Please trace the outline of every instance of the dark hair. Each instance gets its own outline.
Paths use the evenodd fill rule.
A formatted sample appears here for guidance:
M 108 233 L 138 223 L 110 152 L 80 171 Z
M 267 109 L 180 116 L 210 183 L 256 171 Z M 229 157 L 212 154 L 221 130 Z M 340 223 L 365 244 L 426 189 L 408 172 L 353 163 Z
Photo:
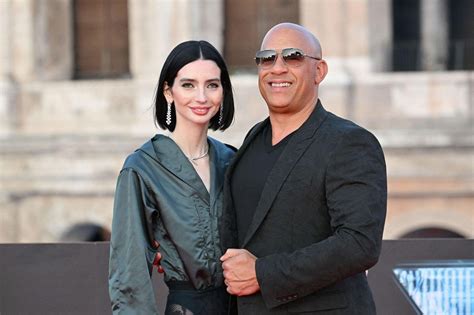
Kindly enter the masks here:
M 167 110 L 167 102 L 164 96 L 164 91 L 165 81 L 170 88 L 173 84 L 179 70 L 187 64 L 197 60 L 211 60 L 215 62 L 220 69 L 221 73 L 220 78 L 223 89 L 223 118 L 220 126 L 219 123 L 219 112 L 211 118 L 209 125 L 209 129 L 216 130 L 224 130 L 228 128 L 232 122 L 234 114 L 234 103 L 231 82 L 225 61 L 216 48 L 206 41 L 193 41 L 184 42 L 176 46 L 169 54 L 162 68 L 156 91 L 154 103 L 154 111 L 155 121 L 162 129 L 174 131 L 176 124 L 176 116 L 174 104 L 172 104 L 171 111 L 172 122 L 169 126 L 165 123 Z

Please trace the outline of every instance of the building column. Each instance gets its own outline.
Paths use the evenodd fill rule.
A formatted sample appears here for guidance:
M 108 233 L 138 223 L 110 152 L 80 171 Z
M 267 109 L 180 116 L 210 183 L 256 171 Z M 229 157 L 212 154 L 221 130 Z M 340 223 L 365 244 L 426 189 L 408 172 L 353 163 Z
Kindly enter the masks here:
M 448 4 L 446 0 L 421 0 L 421 32 L 422 44 L 421 53 L 423 70 L 431 71 L 440 70 L 445 70 L 448 62 L 448 48 L 449 42 L 448 35 Z
M 152 78 L 157 79 L 161 71 L 161 67 L 170 51 L 179 43 L 188 40 L 194 39 L 198 40 L 202 39 L 211 42 L 221 53 L 223 49 L 223 33 L 224 23 L 223 19 L 224 7 L 224 0 L 145 0 L 141 1 L 129 0 L 128 5 L 129 9 L 130 55 L 130 68 L 133 78 Z
M 11 1 L 0 1 L 0 29 L 2 30 L 0 33 L 0 82 L 9 80 L 11 75 L 11 52 L 10 37 L 11 31 Z
M 72 0 L 24 0 L 22 1 L 13 1 L 10 12 L 12 16 L 11 37 L 12 74 L 15 81 L 24 82 L 43 80 L 62 80 L 71 78 L 73 70 L 73 35 L 72 12 Z
M 369 27 L 369 37 L 371 68 L 374 72 L 390 71 L 392 67 L 392 53 L 391 55 L 392 47 L 392 13 L 391 15 L 392 0 L 369 0 L 368 4 L 369 18 L 368 29 Z
M 8 135 L 12 133 L 14 127 L 15 115 L 14 100 L 16 96 L 16 87 L 13 83 L 12 76 L 12 51 L 11 47 L 12 17 L 12 1 L 8 0 L 0 1 L 0 29 L 3 31 L 0 31 L 0 136 Z M 3 227 L 0 221 L 0 229 L 5 229 L 9 234 L 9 229 L 12 230 L 7 225 Z M 5 220 L 8 224 L 8 219 Z
M 328 59 L 332 73 L 338 72 L 343 73 L 349 71 L 357 73 L 365 72 L 369 71 L 371 61 L 370 54 L 369 27 L 370 22 L 369 17 L 370 11 L 369 0 L 356 0 L 352 1 L 342 0 L 327 1 L 325 0 L 300 0 L 299 4 L 300 16 L 300 23 L 311 31 L 317 36 L 321 43 L 323 52 L 323 58 Z M 350 19 L 346 18 L 350 15 Z

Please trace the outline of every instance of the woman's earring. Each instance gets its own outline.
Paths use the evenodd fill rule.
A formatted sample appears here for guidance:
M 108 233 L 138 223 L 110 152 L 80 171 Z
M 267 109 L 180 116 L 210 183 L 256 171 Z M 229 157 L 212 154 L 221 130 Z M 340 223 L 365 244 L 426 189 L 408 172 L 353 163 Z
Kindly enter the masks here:
M 171 124 L 171 102 L 168 102 L 167 105 L 166 122 L 166 123 L 169 127 Z
M 223 104 L 221 104 L 219 114 L 218 125 L 221 126 L 222 126 L 223 118 Z

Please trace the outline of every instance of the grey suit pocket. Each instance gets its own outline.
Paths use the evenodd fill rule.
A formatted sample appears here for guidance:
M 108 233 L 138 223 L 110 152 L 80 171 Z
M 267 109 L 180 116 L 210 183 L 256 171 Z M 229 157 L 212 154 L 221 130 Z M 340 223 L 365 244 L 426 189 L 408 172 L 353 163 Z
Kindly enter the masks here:
M 320 311 L 325 310 L 335 309 L 346 308 L 348 303 L 346 298 L 344 292 L 338 291 L 328 291 L 330 292 L 325 292 L 313 294 L 302 298 L 288 304 L 288 313 L 307 313 Z

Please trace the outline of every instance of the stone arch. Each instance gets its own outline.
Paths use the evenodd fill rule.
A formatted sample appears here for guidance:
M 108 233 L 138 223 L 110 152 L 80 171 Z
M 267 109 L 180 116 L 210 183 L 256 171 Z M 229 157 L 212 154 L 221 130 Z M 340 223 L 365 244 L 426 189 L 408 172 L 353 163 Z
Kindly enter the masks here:
M 456 232 L 452 231 L 448 229 L 436 227 L 427 227 L 415 230 L 414 230 L 401 236 L 400 238 L 465 238 L 464 236 Z
M 385 224 L 390 226 L 390 235 L 384 235 L 384 238 L 391 239 L 397 239 L 414 231 L 430 228 L 440 229 L 452 232 L 466 238 L 470 238 L 474 237 L 474 232 L 472 228 L 473 219 L 472 215 L 447 209 L 418 209 L 394 215 L 390 217 L 390 221 Z

